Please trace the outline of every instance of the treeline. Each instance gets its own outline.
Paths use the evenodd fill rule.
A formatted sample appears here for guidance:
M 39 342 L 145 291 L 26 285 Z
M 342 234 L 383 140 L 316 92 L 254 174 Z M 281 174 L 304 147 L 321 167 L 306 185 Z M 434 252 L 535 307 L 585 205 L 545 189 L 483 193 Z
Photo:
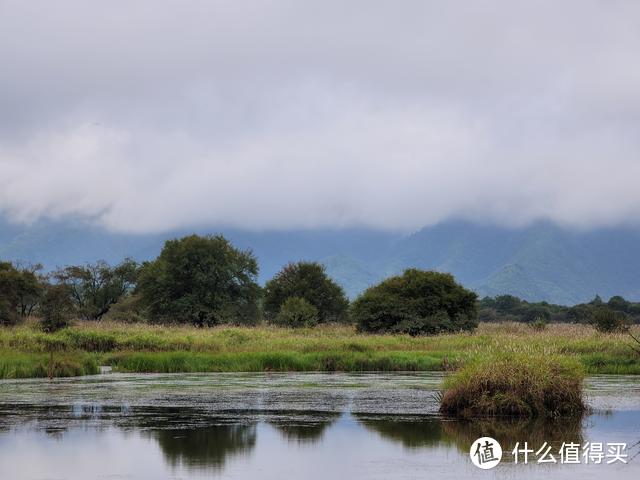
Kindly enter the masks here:
M 640 303 L 629 301 L 620 296 L 613 296 L 605 303 L 598 294 L 591 302 L 568 306 L 539 302 L 529 302 L 512 295 L 501 295 L 494 297 L 484 297 L 478 303 L 478 319 L 485 322 L 510 321 L 541 324 L 546 323 L 572 323 L 591 324 L 603 331 L 625 331 L 629 325 L 640 323 Z
M 204 327 L 224 324 L 253 325 L 263 322 L 290 327 L 310 327 L 329 322 L 354 323 L 361 332 L 425 334 L 473 330 L 479 321 L 570 322 L 593 323 L 605 311 L 613 313 L 613 322 L 618 326 L 639 319 L 640 305 L 615 296 L 606 304 L 597 298 L 588 304 L 567 307 L 543 303 L 530 303 L 509 295 L 478 300 L 477 295 L 458 284 L 450 274 L 411 269 L 371 287 L 350 303 L 341 287 L 327 275 L 323 266 L 314 262 L 289 263 L 261 288 L 257 283 L 258 263 L 252 251 L 236 249 L 224 236 L 192 236 L 166 241 L 159 256 L 153 261 L 139 263 L 127 258 L 117 265 L 100 262 L 78 266 L 67 266 L 45 274 L 41 265 L 17 265 L 0 261 L 0 325 L 13 325 L 30 316 L 38 316 L 45 331 L 53 331 L 65 326 L 74 318 L 96 321 L 104 319 L 128 322 L 183 323 Z
M 421 334 L 474 329 L 476 325 L 476 295 L 456 283 L 451 275 L 410 269 L 400 276 L 390 278 L 366 291 L 351 304 L 340 286 L 327 275 L 323 266 L 314 262 L 289 263 L 261 288 L 257 283 L 258 267 L 257 260 L 251 251 L 238 249 L 222 236 L 191 236 L 166 242 L 159 256 L 155 260 L 139 264 L 129 258 L 114 266 L 101 262 L 79 266 L 69 266 L 44 274 L 40 265 L 21 266 L 0 262 L 0 324 L 12 325 L 29 316 L 40 317 L 44 331 L 53 331 L 65 326 L 74 318 L 96 321 L 104 319 L 130 322 L 184 323 L 203 327 L 223 324 L 254 325 L 263 322 L 290 327 L 309 327 L 329 322 L 354 323 L 362 332 L 377 332 Z

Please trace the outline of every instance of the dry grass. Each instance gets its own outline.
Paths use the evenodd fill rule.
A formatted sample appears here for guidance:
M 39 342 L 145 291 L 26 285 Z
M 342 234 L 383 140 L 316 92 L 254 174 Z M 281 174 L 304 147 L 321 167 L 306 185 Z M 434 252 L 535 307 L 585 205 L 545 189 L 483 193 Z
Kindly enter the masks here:
M 124 371 L 205 371 L 274 370 L 441 370 L 454 369 L 473 360 L 507 353 L 520 354 L 533 358 L 552 355 L 575 359 L 582 364 L 587 373 L 640 373 L 640 359 L 629 347 L 631 339 L 623 334 L 602 334 L 585 325 L 552 324 L 542 331 L 535 331 L 527 325 L 515 323 L 483 324 L 473 333 L 448 334 L 426 337 L 412 337 L 405 335 L 378 335 L 358 334 L 353 326 L 329 325 L 295 330 L 270 326 L 197 328 L 188 326 L 168 326 L 141 324 L 77 321 L 73 326 L 52 334 L 41 333 L 34 322 L 11 328 L 0 328 L 0 366 L 9 361 L 6 353 L 41 354 L 51 351 L 90 353 L 102 364 L 108 363 Z
M 553 417 L 580 416 L 586 409 L 582 396 L 583 369 L 579 363 L 573 360 L 556 356 L 532 356 L 508 353 L 474 360 L 446 380 L 440 408 L 441 413 L 458 417 L 469 418 L 484 416 L 497 417 Z

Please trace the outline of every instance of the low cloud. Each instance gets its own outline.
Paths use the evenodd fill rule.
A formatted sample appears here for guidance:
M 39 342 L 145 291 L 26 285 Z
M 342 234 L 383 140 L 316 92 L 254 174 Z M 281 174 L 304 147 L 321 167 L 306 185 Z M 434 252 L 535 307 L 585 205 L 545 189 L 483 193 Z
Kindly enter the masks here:
M 118 2 L 99 4 L 61 0 L 54 9 L 46 3 L 5 1 L 0 4 L 0 112 L 0 211 L 15 221 L 28 222 L 43 218 L 81 217 L 116 231 L 149 232 L 205 224 L 257 229 L 362 226 L 385 229 L 410 230 L 454 217 L 516 225 L 542 219 L 584 228 L 640 221 L 640 191 L 635 184 L 640 175 L 640 63 L 640 6 L 635 2 L 473 2 L 465 5 L 437 2 L 323 2 L 315 4 L 281 1 L 260 2 L 252 8 L 237 2 Z

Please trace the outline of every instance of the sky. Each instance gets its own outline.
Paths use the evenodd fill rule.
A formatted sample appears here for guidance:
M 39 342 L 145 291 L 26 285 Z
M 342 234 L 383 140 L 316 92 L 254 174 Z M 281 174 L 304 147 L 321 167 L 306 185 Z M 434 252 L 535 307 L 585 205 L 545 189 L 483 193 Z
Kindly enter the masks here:
M 634 0 L 496 1 L 421 1 L 177 0 L 46 1 L 0 0 L 0 214 L 16 222 L 76 217 L 117 232 L 148 233 L 200 225 L 221 225 L 254 230 L 361 227 L 408 232 L 455 217 L 517 226 L 544 219 L 581 229 L 640 222 L 640 3 Z

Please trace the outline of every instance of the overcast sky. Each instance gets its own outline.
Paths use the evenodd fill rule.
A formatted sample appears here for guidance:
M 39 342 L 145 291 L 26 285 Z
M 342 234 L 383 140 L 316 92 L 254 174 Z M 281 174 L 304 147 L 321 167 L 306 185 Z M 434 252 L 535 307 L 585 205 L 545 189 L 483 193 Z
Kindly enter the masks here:
M 267 0 L 245 1 L 69 0 L 44 1 L 0 0 L 0 210 L 15 221 L 28 222 L 43 218 L 82 217 L 116 231 L 147 232 L 199 225 L 225 225 L 254 229 L 362 226 L 409 231 L 453 217 L 517 225 L 541 219 L 584 228 L 623 223 L 640 224 L 640 2 L 634 0 L 492 1 L 335 1 Z

